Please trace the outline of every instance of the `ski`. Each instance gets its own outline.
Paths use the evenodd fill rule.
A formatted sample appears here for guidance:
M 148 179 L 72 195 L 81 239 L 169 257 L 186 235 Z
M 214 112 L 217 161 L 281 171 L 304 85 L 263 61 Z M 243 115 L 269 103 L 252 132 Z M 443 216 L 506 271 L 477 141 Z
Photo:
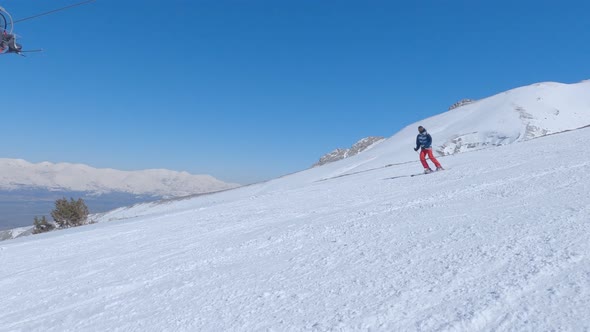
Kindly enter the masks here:
M 409 176 L 412 177 L 423 175 L 427 175 L 437 173 L 445 170 L 447 169 L 442 169 L 440 170 L 435 170 L 428 173 L 423 173 L 413 174 Z
M 386 178 L 383 180 L 390 180 L 402 178 L 419 176 L 422 175 L 426 175 L 440 172 L 448 169 L 442 169 L 444 170 L 434 171 L 433 171 L 429 173 L 419 173 L 407 175 L 402 175 Z

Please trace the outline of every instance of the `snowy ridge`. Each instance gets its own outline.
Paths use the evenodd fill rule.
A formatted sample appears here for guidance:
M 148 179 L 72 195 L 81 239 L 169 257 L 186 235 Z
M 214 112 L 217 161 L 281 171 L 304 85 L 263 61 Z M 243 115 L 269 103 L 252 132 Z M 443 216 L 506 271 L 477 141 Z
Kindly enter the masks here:
M 60 163 L 56 164 L 45 162 L 35 164 L 19 159 L 0 159 L 0 189 L 12 190 L 30 187 L 37 188 L 46 188 L 50 190 L 64 190 L 86 192 L 92 192 L 97 194 L 113 192 L 121 192 L 142 195 L 173 196 L 179 196 L 223 190 L 237 187 L 237 184 L 224 183 L 208 175 L 193 175 L 186 172 L 178 172 L 160 169 L 137 171 L 123 171 L 111 169 L 98 169 L 81 164 Z
M 550 134 L 581 128 L 590 125 L 590 82 L 585 81 L 574 84 L 567 84 L 547 82 L 523 87 L 504 92 L 417 122 L 406 127 L 391 137 L 359 155 L 348 158 L 338 162 L 322 166 L 322 170 L 312 170 L 314 176 L 307 175 L 291 177 L 293 182 L 315 179 L 314 181 L 401 163 L 415 161 L 417 157 L 414 151 L 418 125 L 424 125 L 433 137 L 433 147 L 437 155 L 449 155 L 520 142 Z
M 508 91 L 459 108 L 454 111 L 446 113 L 440 116 L 428 119 L 423 123 L 436 128 L 435 132 L 441 141 L 437 150 L 443 154 L 451 154 L 489 146 L 502 145 L 534 138 L 553 133 L 579 128 L 590 124 L 590 84 L 586 82 L 575 84 L 547 83 L 540 83 Z

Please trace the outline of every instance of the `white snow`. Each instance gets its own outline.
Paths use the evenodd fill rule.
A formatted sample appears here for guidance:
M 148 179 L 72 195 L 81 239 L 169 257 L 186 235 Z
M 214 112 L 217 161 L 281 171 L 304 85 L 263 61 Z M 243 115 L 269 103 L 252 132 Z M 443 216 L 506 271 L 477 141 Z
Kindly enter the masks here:
M 0 158 L 0 188 L 9 190 L 32 187 L 58 190 L 81 191 L 98 193 L 121 192 L 144 195 L 170 196 L 174 197 L 223 190 L 237 187 L 237 184 L 225 183 L 208 175 L 193 175 L 186 172 L 179 172 L 162 169 L 157 169 L 137 171 L 123 171 L 112 169 L 98 169 L 82 164 L 59 163 L 55 164 L 47 162 L 35 164 L 19 159 L 12 159 Z
M 98 224 L 0 243 L 0 331 L 285 331 L 298 330 L 443 331 L 589 331 L 590 323 L 590 172 L 589 128 L 524 141 L 527 125 L 515 110 L 516 118 L 500 107 L 487 109 L 499 113 L 484 120 L 470 115 L 497 102 L 483 100 L 423 122 L 439 144 L 459 121 L 473 121 L 473 132 L 482 133 L 489 129 L 512 138 L 513 144 L 440 157 L 447 171 L 410 178 L 422 168 L 412 150 L 416 128 L 410 127 L 361 155 L 264 183 L 211 195 L 120 209 L 104 215 Z M 533 124 L 551 132 L 583 126 L 590 112 L 576 93 L 575 104 L 561 105 L 559 117 L 543 123 L 540 110 L 515 97 L 533 117 Z M 537 87 L 553 91 L 564 86 L 549 84 Z M 513 97 L 528 89 L 537 91 L 535 86 L 511 91 Z M 567 122 L 577 111 L 578 121 Z M 503 118 L 507 124 L 497 128 Z
M 514 89 L 432 117 L 408 126 L 384 142 L 358 156 L 354 157 L 348 162 L 325 166 L 334 169 L 335 174 L 342 173 L 339 169 L 350 167 L 346 172 L 360 171 L 393 163 L 398 163 L 415 160 L 417 154 L 410 148 L 415 142 L 418 125 L 423 125 L 434 137 L 434 149 L 440 154 L 446 155 L 476 150 L 487 147 L 508 144 L 590 125 L 590 82 L 567 84 L 547 82 Z
M 32 234 L 33 228 L 31 227 L 21 227 L 19 228 L 15 228 L 13 229 L 0 231 L 0 241 L 17 238 L 17 237 L 26 236 Z

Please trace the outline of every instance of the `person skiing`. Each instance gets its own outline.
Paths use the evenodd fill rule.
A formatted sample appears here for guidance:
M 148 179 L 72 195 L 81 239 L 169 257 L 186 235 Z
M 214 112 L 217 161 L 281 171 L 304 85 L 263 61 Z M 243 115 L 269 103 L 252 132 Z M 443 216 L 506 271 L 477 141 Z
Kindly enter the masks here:
M 433 171 L 429 166 L 426 160 L 426 155 L 434 163 L 436 167 L 436 171 L 443 170 L 443 168 L 433 154 L 431 144 L 432 146 L 432 137 L 423 126 L 419 126 L 418 129 L 419 133 L 416 139 L 416 148 L 414 148 L 414 152 L 421 148 L 420 156 L 420 160 L 424 168 L 424 173 L 427 174 Z

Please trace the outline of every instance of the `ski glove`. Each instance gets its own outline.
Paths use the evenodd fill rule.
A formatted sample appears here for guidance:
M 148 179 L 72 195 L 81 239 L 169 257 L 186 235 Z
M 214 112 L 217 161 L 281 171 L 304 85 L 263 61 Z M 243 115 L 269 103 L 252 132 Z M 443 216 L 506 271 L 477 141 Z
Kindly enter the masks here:
M 414 151 L 418 151 L 419 148 L 414 148 Z

